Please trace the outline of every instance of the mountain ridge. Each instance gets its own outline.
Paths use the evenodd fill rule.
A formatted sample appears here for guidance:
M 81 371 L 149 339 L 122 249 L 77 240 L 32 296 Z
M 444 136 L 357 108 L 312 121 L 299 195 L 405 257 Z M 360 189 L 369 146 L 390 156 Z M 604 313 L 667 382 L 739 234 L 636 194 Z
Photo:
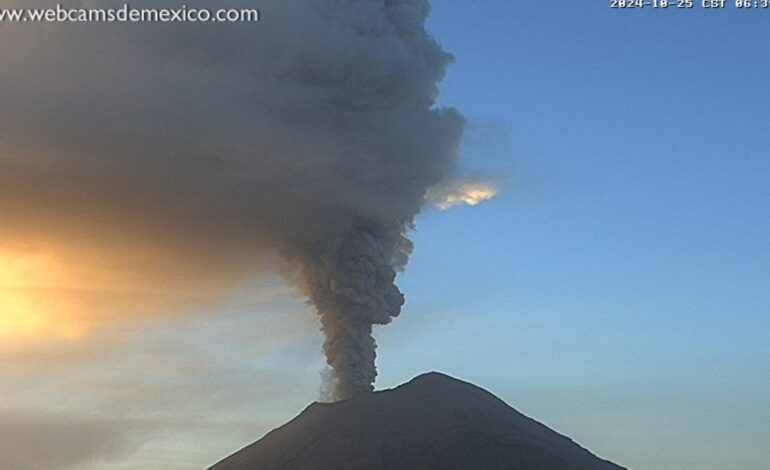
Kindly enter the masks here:
M 623 470 L 620 466 L 595 456 L 569 438 L 522 414 L 491 393 L 475 385 L 438 372 L 428 372 L 394 388 L 363 394 L 335 403 L 312 403 L 293 419 L 213 466 L 209 470 L 538 470 Z

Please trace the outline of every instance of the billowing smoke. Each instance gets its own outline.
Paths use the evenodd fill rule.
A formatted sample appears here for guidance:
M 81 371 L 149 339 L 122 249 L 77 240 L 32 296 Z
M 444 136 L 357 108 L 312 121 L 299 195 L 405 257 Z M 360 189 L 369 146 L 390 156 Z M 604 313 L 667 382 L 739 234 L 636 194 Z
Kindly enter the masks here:
M 387 324 L 400 313 L 405 298 L 393 282 L 413 249 L 406 236 L 430 189 L 452 175 L 464 121 L 455 110 L 435 108 L 437 88 L 451 59 L 427 33 L 428 0 L 265 0 L 259 24 L 4 25 L 0 33 L 1 91 L 0 152 L 0 246 L 33 242 L 59 253 L 70 263 L 86 263 L 94 269 L 110 269 L 116 279 L 146 278 L 137 290 L 160 285 L 174 286 L 211 280 L 215 290 L 273 268 L 276 258 L 294 269 L 294 278 L 318 312 L 326 339 L 324 347 L 338 399 L 371 390 L 376 376 L 373 326 Z M 116 7 L 122 2 L 88 1 L 73 6 Z M 179 6 L 169 2 L 134 2 L 133 7 Z M 216 2 L 216 7 L 243 7 L 245 2 Z M 16 2 L 26 8 L 48 2 Z
M 309 296 L 321 316 L 322 328 L 326 336 L 324 348 L 328 363 L 333 370 L 334 391 L 337 397 L 347 397 L 360 392 L 370 391 L 376 375 L 374 366 L 375 356 L 375 342 L 372 336 L 372 326 L 376 324 L 383 325 L 399 314 L 405 298 L 394 284 L 399 250 L 398 240 L 388 240 L 388 234 L 368 229 L 363 222 L 360 227 L 349 227 L 349 232 L 337 234 L 319 244 L 316 252 L 312 253 L 304 264 Z

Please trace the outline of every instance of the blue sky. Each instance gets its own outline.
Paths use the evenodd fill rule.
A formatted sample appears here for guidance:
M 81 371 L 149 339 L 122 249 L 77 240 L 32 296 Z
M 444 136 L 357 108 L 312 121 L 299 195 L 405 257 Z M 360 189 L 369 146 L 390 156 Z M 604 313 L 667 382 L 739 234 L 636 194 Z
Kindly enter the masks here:
M 410 299 L 407 310 L 397 326 L 381 331 L 380 369 L 384 380 L 399 381 L 401 364 L 442 368 L 490 387 L 516 407 L 570 435 L 597 452 L 636 469 L 692 469 L 759 468 L 770 466 L 770 454 L 761 439 L 770 433 L 770 292 L 766 286 L 770 275 L 770 155 L 768 67 L 766 11 L 710 11 L 614 11 L 604 2 L 452 2 L 436 3 L 430 28 L 457 60 L 442 87 L 442 102 L 461 108 L 470 121 L 463 165 L 505 181 L 499 198 L 478 208 L 423 215 L 416 234 L 417 252 L 401 282 Z M 422 333 L 405 345 L 395 330 L 415 323 Z

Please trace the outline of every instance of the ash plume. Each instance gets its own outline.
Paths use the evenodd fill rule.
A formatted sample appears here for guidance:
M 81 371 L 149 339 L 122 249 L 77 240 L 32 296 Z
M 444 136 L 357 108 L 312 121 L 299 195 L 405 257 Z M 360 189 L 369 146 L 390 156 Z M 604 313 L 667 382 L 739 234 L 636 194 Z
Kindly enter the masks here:
M 278 262 L 296 267 L 296 282 L 319 313 L 336 400 L 371 390 L 376 376 L 373 326 L 387 324 L 400 313 L 405 298 L 394 283 L 398 271 L 404 267 L 413 248 L 407 237 L 429 189 L 452 176 L 464 123 L 457 110 L 436 108 L 438 85 L 452 59 L 425 30 L 430 4 L 425 0 L 269 0 L 262 3 L 260 24 L 9 25 L 0 31 L 0 58 L 5 66 L 0 81 L 0 106 L 9 117 L 0 122 L 0 218 L 0 246 L 32 239 L 69 262 L 114 271 L 119 280 L 130 270 L 140 291 L 148 286 L 206 283 L 214 295 L 226 294 L 224 287 L 275 268 Z M 92 1 L 79 3 L 88 7 L 117 7 L 119 2 Z M 135 7 L 158 7 L 172 2 L 136 2 Z M 243 7 L 252 3 L 220 1 L 216 6 Z M 10 2 L 30 8 L 45 2 Z

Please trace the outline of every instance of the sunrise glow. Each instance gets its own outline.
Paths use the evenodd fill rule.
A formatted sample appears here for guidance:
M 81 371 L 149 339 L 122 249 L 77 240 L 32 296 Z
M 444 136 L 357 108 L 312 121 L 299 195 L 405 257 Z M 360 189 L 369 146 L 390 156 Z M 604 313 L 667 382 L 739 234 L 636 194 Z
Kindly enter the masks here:
M 49 339 L 77 340 L 85 334 L 85 326 L 76 321 L 72 301 L 57 293 L 66 288 L 68 283 L 65 270 L 50 256 L 31 251 L 21 251 L 0 250 L 0 339 L 6 345 L 34 340 Z

